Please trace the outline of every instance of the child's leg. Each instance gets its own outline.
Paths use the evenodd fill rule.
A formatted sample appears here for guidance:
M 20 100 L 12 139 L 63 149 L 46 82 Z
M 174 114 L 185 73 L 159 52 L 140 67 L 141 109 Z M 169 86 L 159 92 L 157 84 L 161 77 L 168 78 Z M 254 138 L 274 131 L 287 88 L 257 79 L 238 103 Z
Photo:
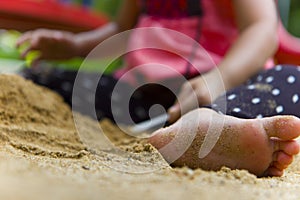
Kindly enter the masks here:
M 300 68 L 295 66 L 283 65 L 279 65 L 272 69 L 264 71 L 253 78 L 245 84 L 226 93 L 226 98 L 221 97 L 214 102 L 211 106 L 215 111 L 221 111 L 221 107 L 227 106 L 226 114 L 229 115 L 241 118 L 258 118 L 279 115 L 294 115 L 300 118 Z
M 51 68 L 47 67 L 34 67 L 36 68 L 25 69 L 25 70 L 21 72 L 21 76 L 22 76 L 27 79 L 31 80 L 35 83 L 49 88 L 55 91 L 61 95 L 68 104 L 71 104 L 72 92 L 74 81 L 76 76 L 76 72 L 74 71 L 69 71 L 58 69 Z
M 219 114 L 210 109 L 200 108 L 188 113 L 182 117 L 174 124 L 166 128 L 161 129 L 155 132 L 153 137 L 149 140 L 161 153 L 166 160 L 176 166 L 188 166 L 192 168 L 201 168 L 207 170 L 219 170 L 222 166 L 226 166 L 232 169 L 244 169 L 258 176 L 281 176 L 283 172 L 293 160 L 293 156 L 299 152 L 299 145 L 294 139 L 300 135 L 300 119 L 289 116 L 278 116 L 260 119 L 241 119 L 225 115 Z M 204 158 L 199 157 L 200 149 L 205 140 L 204 139 L 208 131 L 212 124 L 213 122 L 213 127 L 217 126 L 221 126 L 220 133 L 212 132 L 219 135 L 215 140 L 210 142 L 217 142 Z
M 172 105 L 175 100 L 175 95 L 168 89 L 162 86 L 154 84 L 142 86 L 143 87 L 137 89 L 130 98 L 130 102 L 129 105 L 124 104 L 124 99 L 135 89 L 127 83 L 121 82 L 121 88 L 115 91 L 115 86 L 119 81 L 112 76 L 102 75 L 99 84 L 98 81 L 100 74 L 96 73 L 85 73 L 81 72 L 80 79 L 77 79 L 76 86 L 76 92 L 73 94 L 73 87 L 77 75 L 77 71 L 69 71 L 53 68 L 40 68 L 26 69 L 23 73 L 24 77 L 32 80 L 36 83 L 47 87 L 59 93 L 69 105 L 73 105 L 73 109 L 83 114 L 90 115 L 95 111 L 98 119 L 107 118 L 113 121 L 116 117 L 120 123 L 129 124 L 132 120 L 136 123 L 149 119 L 149 109 L 156 104 L 162 105 L 164 109 L 168 109 Z M 158 110 L 151 114 L 159 115 L 162 110 Z M 96 94 L 92 89 L 98 83 Z M 126 115 L 125 109 L 129 110 L 130 116 Z M 94 110 L 87 109 L 96 107 Z M 116 110 L 113 114 L 111 109 Z M 112 99 L 112 93 L 114 90 L 114 95 Z M 113 101 L 113 109 L 111 106 Z
M 162 154 L 166 159 L 174 157 L 174 153 L 183 153 L 173 164 L 176 166 L 181 166 L 186 165 L 194 168 L 198 167 L 210 170 L 217 170 L 224 166 L 234 169 L 245 169 L 259 176 L 278 176 L 282 175 L 284 170 L 293 160 L 293 156 L 299 152 L 299 144 L 293 140 L 300 135 L 300 119 L 288 116 L 277 116 L 274 115 L 291 115 L 300 116 L 300 101 L 299 97 L 300 85 L 300 73 L 299 68 L 292 66 L 278 66 L 273 69 L 262 72 L 251 80 L 246 84 L 236 88 L 226 94 L 225 98 L 221 97 L 214 102 L 210 107 L 218 112 L 222 112 L 225 104 L 227 107 L 226 115 L 219 114 L 210 109 L 201 108 L 193 111 L 184 116 L 177 122 L 169 127 L 158 130 L 150 140 L 153 145 L 159 149 Z M 223 127 L 220 131 L 220 138 L 216 137 L 217 143 L 209 154 L 203 158 L 199 158 L 199 152 L 211 122 L 215 125 L 219 124 Z M 248 119 L 250 118 L 263 118 L 261 119 Z M 267 118 L 266 116 L 276 116 L 274 117 Z M 219 134 L 214 131 L 214 134 Z M 190 142 L 187 141 L 192 138 Z

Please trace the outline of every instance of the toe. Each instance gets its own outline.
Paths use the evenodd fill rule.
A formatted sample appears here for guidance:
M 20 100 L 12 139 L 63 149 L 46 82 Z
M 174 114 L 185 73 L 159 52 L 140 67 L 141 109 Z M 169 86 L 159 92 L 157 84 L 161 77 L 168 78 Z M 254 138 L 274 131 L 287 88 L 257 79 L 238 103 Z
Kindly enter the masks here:
M 284 174 L 283 170 L 281 170 L 273 166 L 271 167 L 269 167 L 265 172 L 263 175 L 264 176 L 278 176 L 278 177 L 283 175 Z
M 282 166 L 286 166 L 290 165 L 293 161 L 293 156 L 287 154 L 281 151 L 277 151 L 279 152 L 275 152 L 273 155 L 273 161 L 278 163 L 278 165 Z
M 277 116 L 275 117 L 265 118 L 264 123 L 265 130 L 266 130 L 269 137 L 275 137 L 284 140 L 291 140 L 297 138 L 300 134 L 300 119 L 296 117 L 290 116 Z
M 275 141 L 275 145 L 274 149 L 276 153 L 276 151 L 281 151 L 291 156 L 298 154 L 300 149 L 299 146 L 298 142 L 294 140 L 288 141 L 277 141 L 279 140 Z
M 272 165 L 272 167 L 274 167 L 280 170 L 285 170 L 288 166 L 289 165 L 284 165 L 281 163 L 277 162 L 273 162 Z

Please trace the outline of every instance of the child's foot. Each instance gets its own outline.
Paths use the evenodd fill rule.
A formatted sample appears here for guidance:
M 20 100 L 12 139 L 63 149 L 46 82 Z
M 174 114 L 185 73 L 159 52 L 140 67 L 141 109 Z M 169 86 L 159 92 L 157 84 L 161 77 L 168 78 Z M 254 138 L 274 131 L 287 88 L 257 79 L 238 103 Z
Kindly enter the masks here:
M 191 112 L 184 116 L 177 122 L 169 127 L 161 129 L 155 132 L 153 137 L 148 140 L 158 149 L 165 149 L 160 152 L 166 159 L 171 155 L 183 149 L 183 154 L 172 164 L 176 166 L 188 166 L 192 168 L 201 168 L 207 170 L 219 170 L 222 166 L 226 166 L 232 169 L 245 169 L 258 176 L 279 176 L 283 175 L 283 171 L 290 165 L 293 160 L 293 156 L 299 152 L 299 145 L 294 139 L 300 135 L 300 119 L 290 116 L 278 116 L 260 119 L 240 119 L 228 116 L 220 115 L 211 110 L 202 108 Z M 210 119 L 213 119 L 212 123 L 224 124 L 223 128 L 217 143 L 209 154 L 203 158 L 199 158 L 199 151 L 204 139 L 210 123 Z M 196 136 L 191 141 L 191 146 L 184 147 L 178 143 L 189 143 L 185 141 L 194 133 L 188 131 L 194 128 Z M 162 147 L 171 142 L 173 146 L 167 150 Z M 201 120 L 196 120 L 199 115 Z M 172 141 L 176 137 L 176 142 Z

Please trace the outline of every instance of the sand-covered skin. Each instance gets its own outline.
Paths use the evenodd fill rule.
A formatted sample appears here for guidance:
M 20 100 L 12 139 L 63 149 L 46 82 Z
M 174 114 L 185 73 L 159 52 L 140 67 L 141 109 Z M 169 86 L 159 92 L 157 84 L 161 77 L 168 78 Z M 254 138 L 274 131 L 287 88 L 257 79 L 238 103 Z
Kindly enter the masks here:
M 231 170 L 224 168 L 218 172 L 208 172 L 201 170 L 192 170 L 187 168 L 173 169 L 166 163 L 156 150 L 144 140 L 131 137 L 125 134 L 107 120 L 100 122 L 101 132 L 98 123 L 86 117 L 76 115 L 76 119 L 80 119 L 76 130 L 70 108 L 64 104 L 60 97 L 46 89 L 38 86 L 17 76 L 5 75 L 0 75 L 0 143 L 1 147 L 0 154 L 0 199 L 26 200 L 39 199 L 69 199 L 76 200 L 87 199 L 91 200 L 96 199 L 198 199 L 281 199 L 285 200 L 300 199 L 300 160 L 297 156 L 294 162 L 288 169 L 284 176 L 279 178 L 258 178 L 242 170 Z

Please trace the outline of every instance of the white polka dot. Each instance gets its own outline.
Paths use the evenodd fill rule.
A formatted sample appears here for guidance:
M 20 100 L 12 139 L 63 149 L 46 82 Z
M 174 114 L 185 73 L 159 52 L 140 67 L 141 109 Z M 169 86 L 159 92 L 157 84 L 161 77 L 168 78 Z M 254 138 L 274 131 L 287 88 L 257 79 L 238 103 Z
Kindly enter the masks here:
M 238 113 L 239 112 L 242 110 L 239 108 L 234 108 L 233 111 L 234 112 Z
M 280 94 L 280 90 L 278 89 L 274 89 L 273 88 L 272 93 L 274 96 L 278 96 Z
M 257 81 L 262 81 L 263 78 L 260 74 L 257 78 Z
M 297 66 L 297 70 L 300 71 L 300 66 Z
M 295 83 L 296 79 L 294 76 L 290 76 L 287 78 L 287 82 L 291 84 Z
M 249 85 L 247 88 L 250 90 L 254 90 L 256 88 L 255 85 Z
M 253 98 L 252 101 L 253 104 L 257 104 L 261 102 L 260 98 Z
M 260 119 L 264 117 L 260 114 L 259 115 L 258 114 L 256 118 Z
M 293 103 L 297 103 L 299 100 L 299 95 L 297 94 L 295 94 L 292 98 Z
M 283 106 L 279 106 L 277 107 L 276 108 L 276 112 L 278 113 L 282 113 L 284 110 Z
M 282 66 L 281 65 L 277 65 L 275 68 L 276 71 L 281 71 L 282 70 Z
M 232 100 L 236 98 L 236 94 L 231 94 L 233 95 L 228 96 L 228 100 Z
M 217 107 L 217 104 L 212 104 L 212 107 L 215 108 Z
M 266 83 L 271 83 L 274 79 L 274 77 L 270 76 L 266 78 Z

